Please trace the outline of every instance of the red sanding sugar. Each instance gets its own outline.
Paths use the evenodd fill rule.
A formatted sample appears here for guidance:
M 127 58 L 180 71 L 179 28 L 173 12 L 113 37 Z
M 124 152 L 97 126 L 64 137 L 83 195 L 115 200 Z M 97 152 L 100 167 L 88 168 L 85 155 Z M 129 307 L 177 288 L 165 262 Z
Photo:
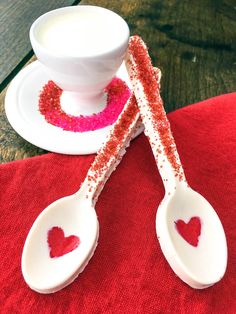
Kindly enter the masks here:
M 126 135 L 129 131 L 130 126 L 134 120 L 139 111 L 137 106 L 136 99 L 133 93 L 128 101 L 128 104 L 121 114 L 116 124 L 115 124 L 109 139 L 106 144 L 101 151 L 100 151 L 90 169 L 95 173 L 99 174 L 99 171 L 103 171 L 104 168 L 106 168 L 111 157 L 117 158 L 120 149 L 127 135 Z M 97 178 L 93 178 L 94 181 Z
M 114 125 L 105 144 L 99 151 L 91 167 L 88 175 L 89 187 L 89 192 L 95 192 L 93 196 L 93 200 L 95 203 L 106 181 L 109 177 L 112 171 L 114 171 L 116 167 L 121 160 L 125 150 L 129 143 L 132 137 L 133 133 L 136 130 L 139 117 L 139 112 L 134 94 L 132 94 Z
M 158 133 L 166 155 L 171 165 L 178 175 L 180 171 L 181 167 L 176 157 L 175 150 L 175 144 L 170 129 L 170 125 L 168 120 L 163 106 L 163 102 L 160 96 L 160 92 L 159 85 L 156 79 L 155 71 L 152 65 L 151 60 L 148 53 L 147 48 L 139 36 L 131 36 L 129 44 L 129 54 L 132 56 L 133 60 L 128 60 L 130 68 L 130 74 L 131 80 L 138 80 L 142 85 L 145 96 L 149 104 L 149 109 L 152 119 L 153 127 Z M 137 99 L 138 103 L 139 101 L 138 97 Z
M 79 115 L 81 116 L 75 116 L 68 114 L 61 109 L 60 102 L 60 98 L 63 91 L 52 81 L 48 81 L 48 83 L 44 86 L 42 91 L 39 97 L 39 109 L 40 113 L 44 116 L 47 122 L 55 126 L 62 128 L 63 130 L 75 132 L 84 132 L 97 130 L 103 128 L 112 124 L 116 121 L 124 106 L 130 96 L 131 92 L 127 85 L 124 81 L 119 78 L 115 77 L 107 87 L 105 88 L 104 92 L 107 93 L 107 105 L 105 109 L 98 113 L 87 116 Z

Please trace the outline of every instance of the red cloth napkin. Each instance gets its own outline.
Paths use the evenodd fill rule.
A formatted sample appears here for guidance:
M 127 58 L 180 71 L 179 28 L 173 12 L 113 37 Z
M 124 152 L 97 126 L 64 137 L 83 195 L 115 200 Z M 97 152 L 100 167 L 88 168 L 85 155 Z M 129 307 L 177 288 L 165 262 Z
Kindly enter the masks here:
M 173 272 L 162 254 L 155 232 L 155 220 L 156 210 L 165 192 L 147 140 L 143 134 L 134 140 L 119 166 L 107 183 L 98 201 L 96 208 L 100 224 L 99 242 L 95 254 L 82 274 L 68 287 L 54 294 L 42 295 L 30 290 L 23 280 L 20 266 L 22 249 L 28 232 L 33 222 L 38 215 L 48 204 L 61 197 L 76 192 L 95 156 L 71 156 L 51 154 L 0 165 L 1 206 L 0 233 L 1 244 L 0 251 L 0 313 L 141 313 L 236 313 L 236 199 L 235 176 L 236 152 L 235 148 L 236 130 L 236 92 L 214 98 L 178 110 L 168 115 L 186 175 L 190 185 L 208 199 L 220 217 L 226 232 L 229 256 L 226 274 L 220 282 L 205 290 L 194 290 L 182 282 Z

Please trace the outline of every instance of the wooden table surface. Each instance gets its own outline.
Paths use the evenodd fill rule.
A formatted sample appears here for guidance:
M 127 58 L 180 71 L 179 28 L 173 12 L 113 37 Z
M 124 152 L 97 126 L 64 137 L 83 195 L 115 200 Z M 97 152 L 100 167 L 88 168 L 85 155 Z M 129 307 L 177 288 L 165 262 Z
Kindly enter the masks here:
M 174 0 L 134 0 L 130 1 L 124 0 L 95 0 L 91 1 L 85 0 L 79 3 L 103 6 L 118 13 L 128 22 L 132 34 L 139 34 L 149 46 L 149 51 L 154 64 L 162 70 L 162 89 L 161 93 L 165 103 L 166 112 L 169 112 L 187 105 L 207 98 L 236 90 L 236 0 L 200 0 L 196 1 Z M 35 18 L 45 12 L 57 7 L 71 5 L 74 1 L 39 1 L 35 0 L 27 1 L 20 1 L 0 0 L 0 116 L 0 163 L 42 154 L 47 152 L 34 146 L 27 142 L 14 132 L 6 118 L 4 110 L 4 102 L 6 86 L 20 70 L 25 63 L 34 60 L 28 37 L 29 27 Z

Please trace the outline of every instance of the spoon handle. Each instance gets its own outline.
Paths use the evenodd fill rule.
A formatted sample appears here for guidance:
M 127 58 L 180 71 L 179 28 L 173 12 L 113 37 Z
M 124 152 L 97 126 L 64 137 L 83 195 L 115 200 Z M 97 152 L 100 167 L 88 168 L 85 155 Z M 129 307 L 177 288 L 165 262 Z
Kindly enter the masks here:
M 145 127 L 145 134 L 148 138 L 160 173 L 167 193 L 172 192 L 180 181 L 186 184 L 184 172 L 180 161 L 175 142 L 171 132 L 170 125 L 164 109 L 163 102 L 160 95 L 160 86 L 155 77 L 155 71 L 151 63 L 146 46 L 140 37 L 136 36 L 132 36 L 130 39 L 128 51 L 126 57 L 126 64 L 136 98 L 142 120 Z
M 110 175 L 114 171 L 124 155 L 132 137 L 135 133 L 141 126 L 141 121 L 139 121 L 140 114 L 137 106 L 136 99 L 133 93 L 132 93 L 124 108 L 122 112 L 113 126 L 109 135 L 106 141 L 100 149 L 97 154 L 94 160 L 80 189 L 77 193 L 83 189 L 86 191 L 86 197 L 92 200 L 94 206 L 97 200 L 97 199 Z

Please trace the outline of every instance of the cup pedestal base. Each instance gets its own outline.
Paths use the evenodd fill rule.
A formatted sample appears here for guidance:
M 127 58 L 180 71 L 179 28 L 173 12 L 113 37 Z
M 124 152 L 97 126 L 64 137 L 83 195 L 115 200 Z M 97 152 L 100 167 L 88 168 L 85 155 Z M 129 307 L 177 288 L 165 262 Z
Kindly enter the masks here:
M 106 107 L 107 103 L 107 95 L 105 92 L 90 98 L 82 98 L 81 95 L 75 92 L 63 91 L 61 96 L 60 99 L 61 109 L 66 113 L 74 116 L 78 116 L 82 115 L 87 116 L 101 112 Z

